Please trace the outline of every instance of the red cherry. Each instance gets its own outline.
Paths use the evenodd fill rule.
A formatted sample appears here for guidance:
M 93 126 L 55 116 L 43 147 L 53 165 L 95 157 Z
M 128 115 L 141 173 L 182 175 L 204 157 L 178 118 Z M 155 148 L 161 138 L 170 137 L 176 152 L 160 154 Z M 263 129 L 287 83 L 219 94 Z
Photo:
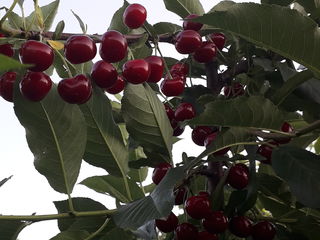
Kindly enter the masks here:
M 204 126 L 198 126 L 192 130 L 192 139 L 194 143 L 200 146 L 204 146 L 204 142 L 205 140 L 213 131 L 210 127 Z
M 12 57 L 14 55 L 14 51 L 11 44 L 1 44 L 0 47 L 0 54 L 7 55 L 5 56 Z M 0 33 L 0 38 L 5 37 L 5 35 Z
M 146 10 L 142 5 L 134 3 L 135 4 L 130 4 L 125 10 L 123 14 L 123 21 L 125 25 L 132 29 L 135 29 L 141 27 L 144 23 L 146 19 L 147 15 L 147 11 Z
M 214 34 L 210 34 L 210 37 L 215 45 L 216 45 L 219 50 L 222 50 L 225 44 L 226 40 L 226 38 L 224 34 L 220 33 L 212 33 Z
M 62 99 L 69 103 L 74 104 L 82 104 L 88 101 L 91 96 L 92 92 L 92 89 L 90 81 L 85 75 L 81 74 L 71 78 L 69 78 L 61 80 L 58 85 L 58 92 Z
M 203 42 L 201 46 L 194 52 L 193 56 L 194 60 L 200 63 L 205 63 L 209 62 L 213 60 L 217 53 L 215 44 L 211 42 Z
M 206 218 L 202 221 L 202 223 L 205 229 L 206 230 L 211 233 L 216 234 L 225 232 L 228 227 L 228 222 L 227 218 L 223 213 L 222 211 L 214 211 Z
M 37 72 L 41 72 L 44 71 L 50 67 L 53 63 L 54 58 L 54 54 L 52 48 L 44 43 L 32 40 L 29 40 L 24 43 L 20 49 L 20 59 L 23 64 L 33 64 L 34 66 L 29 68 L 29 70 Z
M 185 205 L 185 209 L 189 216 L 196 219 L 200 219 L 205 218 L 209 216 L 211 211 L 209 199 L 203 196 L 190 196 L 186 201 Z
M 236 189 L 240 190 L 244 188 L 248 185 L 249 181 L 249 174 L 248 176 L 249 170 L 247 169 L 246 170 L 243 168 L 247 168 L 246 166 L 242 164 L 241 165 L 237 164 L 230 168 L 229 173 L 227 178 L 227 182 L 228 182 L 230 186 Z
M 183 204 L 186 198 L 187 191 L 185 187 L 180 187 L 179 190 L 178 188 L 174 194 L 175 196 L 175 205 L 179 205 Z
M 210 194 L 208 192 L 204 191 L 200 191 L 198 194 L 198 196 L 202 196 L 208 198 L 210 198 Z
M 265 160 L 261 160 L 261 162 L 267 164 L 271 164 L 272 152 L 274 148 L 270 147 L 272 146 L 267 145 L 263 144 L 265 145 L 262 145 L 258 148 L 257 153 L 266 158 Z M 276 142 L 272 142 L 270 143 L 277 146 L 279 144 Z
M 105 91 L 111 94 L 117 94 L 124 90 L 125 86 L 125 81 L 122 76 L 118 76 L 116 81 L 115 84 L 114 84 L 110 87 L 105 89 Z
M 150 74 L 148 79 L 147 82 L 155 82 L 155 83 L 159 82 L 163 75 L 164 69 L 164 63 L 161 57 L 155 56 L 150 56 L 144 59 L 149 63 L 150 69 Z
M 174 111 L 168 104 L 164 104 L 165 110 L 169 120 L 172 121 L 170 120 L 174 119 Z
M 201 231 L 203 232 L 199 232 L 198 235 L 197 239 L 195 240 L 217 240 L 219 239 L 217 235 L 215 234 L 210 233 L 206 231 Z
M 103 88 L 107 88 L 111 87 L 116 83 L 118 76 L 117 70 L 115 69 L 113 65 L 102 60 L 100 60 L 93 65 L 91 73 L 92 80 L 100 87 Z
M 185 87 L 185 83 L 184 78 L 178 75 L 174 75 L 176 76 L 172 76 L 172 79 L 168 78 L 166 78 L 161 82 L 160 87 L 162 93 L 166 96 L 178 96 L 183 93 Z
M 176 108 L 175 113 L 175 119 L 178 121 L 182 121 L 194 118 L 196 115 L 196 111 L 192 104 L 188 103 L 182 103 Z
M 14 83 L 16 80 L 16 76 L 18 75 L 14 72 L 5 72 L 0 78 L 0 96 L 1 96 L 6 100 L 10 102 L 13 102 L 13 91 Z
M 252 226 L 252 233 L 251 233 L 253 240 L 271 240 L 275 238 L 276 232 L 275 228 L 273 224 L 267 221 L 261 221 Z
M 292 126 L 287 122 L 284 122 L 281 128 L 281 131 L 288 133 L 292 133 L 294 130 Z M 281 139 L 277 139 L 276 142 L 280 144 L 285 144 L 290 142 L 291 140 L 291 139 L 289 136 L 288 138 L 284 138 L 280 140 Z
M 142 59 L 137 59 L 128 61 L 123 65 L 122 70 L 122 74 L 125 79 L 129 82 L 133 84 L 139 84 L 144 82 L 147 81 L 150 75 L 150 67 L 147 61 L 146 61 Z
M 52 86 L 52 81 L 50 77 L 44 73 L 42 72 L 29 72 L 24 75 L 24 76 L 20 83 L 20 91 L 23 96 L 31 101 L 35 102 L 40 101 L 47 95 L 50 90 Z
M 153 183 L 157 185 L 159 184 L 170 168 L 172 168 L 172 165 L 168 163 L 164 162 L 159 164 L 158 164 L 153 171 L 152 178 Z
M 251 232 L 252 224 L 251 220 L 244 216 L 236 216 L 232 218 L 229 223 L 229 229 L 231 233 L 238 237 L 245 238 L 251 235 Z
M 245 94 L 244 87 L 242 84 L 237 82 L 237 83 L 232 84 L 232 86 L 225 86 L 224 89 L 224 95 L 229 98 L 240 96 Z
M 186 30 L 191 30 L 198 31 L 202 28 L 203 24 L 201 23 L 193 22 L 184 20 L 183 25 L 183 29 Z M 199 15 L 195 14 L 191 14 L 189 15 L 184 19 L 191 19 L 199 17 Z
M 91 60 L 95 57 L 97 50 L 95 42 L 89 37 L 85 35 L 74 35 L 70 37 L 66 40 L 64 51 L 67 60 L 74 64 L 79 64 L 90 61 Z
M 214 132 L 207 136 L 207 137 L 204 142 L 204 146 L 207 148 L 217 136 L 218 134 L 218 132 Z M 230 147 L 225 147 L 227 148 L 224 148 L 214 153 L 212 154 L 216 156 L 222 155 L 225 155 L 230 149 Z
M 197 228 L 193 225 L 189 223 L 181 223 L 183 224 L 179 224 L 175 230 L 175 232 L 176 240 L 193 240 L 197 239 L 198 233 L 198 232 Z
M 197 32 L 193 30 L 184 30 L 178 34 L 176 38 L 175 47 L 178 52 L 182 54 L 188 54 L 192 53 L 201 46 L 202 41 L 201 37 L 198 32 Z
M 171 212 L 169 216 L 165 219 L 156 219 L 155 222 L 156 227 L 161 231 L 165 233 L 168 233 L 174 231 L 177 226 L 179 221 L 178 220 L 177 216 L 173 213 Z
M 179 136 L 184 132 L 185 128 L 180 126 L 178 126 L 172 130 L 175 130 L 173 132 L 173 136 Z
M 189 65 L 187 63 L 183 63 L 179 62 L 171 66 L 170 71 L 171 73 L 178 72 L 183 74 L 184 75 L 188 75 L 189 73 Z
M 102 59 L 107 62 L 111 63 L 118 62 L 125 58 L 127 54 L 127 48 L 128 46 L 126 38 L 119 32 L 114 30 L 110 30 L 103 34 L 101 41 L 99 53 Z

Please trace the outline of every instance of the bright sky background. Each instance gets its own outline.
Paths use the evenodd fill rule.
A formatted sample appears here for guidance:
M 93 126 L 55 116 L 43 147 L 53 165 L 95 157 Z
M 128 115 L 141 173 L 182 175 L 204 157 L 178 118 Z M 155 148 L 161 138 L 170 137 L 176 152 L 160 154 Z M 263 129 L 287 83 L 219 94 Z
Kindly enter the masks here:
M 67 197 L 52 190 L 46 179 L 35 170 L 33 163 L 33 156 L 27 145 L 24 128 L 20 125 L 13 111 L 13 104 L 0 99 L 0 180 L 13 175 L 13 178 L 0 188 L 0 214 L 29 215 L 34 213 L 39 214 L 52 214 L 57 212 L 52 202 L 59 200 L 65 200 Z M 88 1 L 82 0 L 61 0 L 57 16 L 53 25 L 53 30 L 59 21 L 64 20 L 66 25 L 64 32 L 82 33 L 80 27 L 77 21 L 70 11 L 71 9 L 82 18 L 82 19 L 88 26 L 88 33 L 104 33 L 107 29 L 114 12 L 122 6 L 123 0 L 117 0 L 110 1 L 92 0 Z M 147 21 L 152 24 L 159 22 L 170 22 L 178 24 L 182 24 L 180 17 L 166 10 L 162 0 L 140 0 L 128 1 L 131 3 L 140 3 L 146 7 L 148 14 Z M 47 221 L 33 224 L 24 229 L 19 236 L 19 240 L 44 240 L 49 239 L 54 236 L 59 232 L 56 221 Z M 184 151 L 193 156 L 197 155 L 204 149 L 196 146 L 191 140 L 191 130 L 187 130 L 180 136 L 186 139 L 174 145 L 174 157 L 175 161 L 180 161 L 182 151 Z M 76 185 L 72 197 L 89 197 L 104 204 L 110 208 L 114 208 L 114 201 L 106 196 L 95 192 L 81 185 Z M 83 162 L 78 182 L 90 176 L 97 175 L 105 175 L 106 171 L 91 166 Z M 164 43 L 161 48 L 164 55 L 173 57 L 180 58 L 172 46 Z M 215 0 L 201 0 L 206 12 L 220 1 Z M 25 10 L 27 16 L 33 9 L 33 0 L 25 0 Z M 4 6 L 9 7 L 13 0 L 5 0 L 1 2 L 0 7 Z M 40 7 L 51 2 L 51 0 L 39 0 Z M 20 10 L 17 5 L 14 11 L 20 14 Z M 60 81 L 55 78 L 54 81 Z

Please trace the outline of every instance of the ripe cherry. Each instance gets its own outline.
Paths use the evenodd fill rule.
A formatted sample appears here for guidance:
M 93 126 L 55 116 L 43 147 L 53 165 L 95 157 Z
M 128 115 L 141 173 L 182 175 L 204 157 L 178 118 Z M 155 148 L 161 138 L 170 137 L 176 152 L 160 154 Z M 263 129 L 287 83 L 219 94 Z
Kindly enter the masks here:
M 188 54 L 192 53 L 201 46 L 202 41 L 201 37 L 198 32 L 197 32 L 193 30 L 184 30 L 178 34 L 176 38 L 175 47 L 178 52 L 182 54 Z
M 249 181 L 249 170 L 246 165 L 242 164 L 236 164 L 230 168 L 227 179 L 227 184 L 228 182 L 230 186 L 236 189 L 240 190 L 244 188 L 248 185 Z
M 205 198 L 210 198 L 210 194 L 206 191 L 201 191 L 197 194 L 200 196 L 207 197 Z
M 195 240 L 217 240 L 219 239 L 217 235 L 215 234 L 210 233 L 206 231 L 203 231 L 198 233 L 198 238 Z
M 118 75 L 116 82 L 110 87 L 105 89 L 105 91 L 111 94 L 117 94 L 124 90 L 125 86 L 125 81 L 122 76 L 120 76 Z
M 0 54 L 7 55 L 5 56 L 12 57 L 14 55 L 14 51 L 11 44 L 1 44 L 0 47 Z M 0 38 L 4 37 L 6 36 L 0 33 Z
M 259 146 L 258 151 L 257 149 L 257 153 L 266 158 L 265 160 L 261 160 L 261 162 L 267 164 L 271 164 L 272 152 L 274 148 L 271 147 L 271 146 L 263 144 L 264 145 Z M 270 143 L 276 146 L 279 144 L 276 142 L 272 142 Z
M 218 134 L 218 132 L 214 132 L 207 136 L 207 137 L 204 142 L 204 145 L 206 148 L 214 141 Z M 230 149 L 230 147 L 225 147 L 227 148 L 224 148 L 214 153 L 212 154 L 216 156 L 222 155 L 225 155 Z
M 224 89 L 224 95 L 228 98 L 230 98 L 240 96 L 245 94 L 244 87 L 241 83 L 235 82 L 237 83 L 233 83 L 232 86 L 225 86 Z
M 173 129 L 173 136 L 179 136 L 184 132 L 185 128 L 186 127 L 177 126 L 177 127 Z
M 47 95 L 50 90 L 52 86 L 52 81 L 50 77 L 44 73 L 42 72 L 29 72 L 24 75 L 24 76 L 20 83 L 20 91 L 23 96 L 29 100 L 35 102 L 40 101 Z
M 209 216 L 211 211 L 209 199 L 207 197 L 203 196 L 192 196 L 188 198 L 185 203 L 185 209 L 189 216 L 196 219 L 200 219 L 205 218 Z
M 194 143 L 200 146 L 204 146 L 204 142 L 208 135 L 210 135 L 213 131 L 210 127 L 204 126 L 196 126 L 192 131 L 192 139 Z
M 197 228 L 193 225 L 189 223 L 183 223 L 181 224 L 180 224 L 176 227 L 175 232 L 176 240 L 193 240 L 197 239 L 198 233 L 198 232 Z
M 274 225 L 268 221 L 261 221 L 252 226 L 252 233 L 251 233 L 253 240 L 271 240 L 275 238 L 276 232 Z
M 67 78 L 60 81 L 58 85 L 58 92 L 62 99 L 69 103 L 74 104 L 82 104 L 88 101 L 91 96 L 92 92 L 92 88 L 90 80 L 85 76 L 85 75 L 81 74 L 71 78 Z
M 146 19 L 147 15 L 147 11 L 146 10 L 142 5 L 134 3 L 135 4 L 130 4 L 125 10 L 123 16 L 123 21 L 125 25 L 132 29 L 135 29 L 141 27 L 144 23 Z
M 174 119 L 174 111 L 170 106 L 169 104 L 164 104 L 165 110 L 169 120 L 172 121 L 170 120 Z
M 6 101 L 13 102 L 13 92 L 14 84 L 16 80 L 17 74 L 14 72 L 5 72 L 0 78 L 0 96 L 6 100 Z
M 110 30 L 103 34 L 101 41 L 99 52 L 100 55 L 103 60 L 110 63 L 118 62 L 125 58 L 127 54 L 128 49 L 127 48 L 128 46 L 126 38 L 119 32 L 114 30 Z
M 189 73 L 189 65 L 187 63 L 183 63 L 179 62 L 171 66 L 170 70 L 171 74 L 176 73 L 174 72 L 182 73 L 184 75 L 188 75 Z
M 251 235 L 251 233 L 252 223 L 250 219 L 244 216 L 236 216 L 232 218 L 229 223 L 229 229 L 231 233 L 238 237 L 245 238 Z
M 213 60 L 217 53 L 215 44 L 211 42 L 203 42 L 201 46 L 197 49 L 196 50 L 193 55 L 194 60 L 200 63 L 205 63 L 209 62 Z
M 186 198 L 187 191 L 185 187 L 180 187 L 180 188 L 176 190 L 174 194 L 175 196 L 175 205 L 179 205 L 183 204 Z
M 160 87 L 162 93 L 166 96 L 178 96 L 183 93 L 185 86 L 185 82 L 183 77 L 178 75 L 172 76 L 172 79 L 171 79 L 167 77 L 161 82 Z
M 199 31 L 202 27 L 203 25 L 204 24 L 195 22 L 184 20 L 183 25 L 183 29 L 186 30 L 190 30 Z M 189 15 L 184 19 L 191 19 L 199 17 L 199 15 L 195 14 L 191 14 Z
M 92 80 L 100 87 L 103 88 L 107 88 L 111 87 L 116 83 L 118 76 L 117 70 L 115 69 L 113 65 L 102 60 L 100 60 L 93 65 L 91 73 Z
M 52 48 L 44 43 L 32 40 L 29 40 L 24 43 L 20 49 L 20 59 L 23 64 L 33 64 L 34 66 L 29 68 L 29 70 L 37 72 L 41 72 L 46 70 L 47 69 L 52 65 L 54 58 L 54 54 Z
M 158 164 L 153 171 L 152 176 L 152 180 L 154 184 L 158 185 L 166 174 L 171 167 L 172 169 L 172 165 L 168 163 L 164 162 Z
M 226 40 L 226 38 L 224 34 L 220 33 L 212 33 L 214 34 L 210 34 L 210 37 L 212 41 L 216 46 L 219 50 L 222 50 L 225 44 Z
M 88 36 L 84 35 L 74 35 L 70 37 L 66 40 L 64 51 L 67 60 L 74 64 L 79 64 L 90 61 L 91 60 L 96 56 L 97 50 L 95 42 Z
M 174 213 L 171 212 L 169 216 L 167 218 L 163 219 L 156 219 L 155 222 L 156 227 L 161 231 L 165 233 L 168 233 L 174 231 L 177 226 L 179 221 L 177 217 Z
M 175 111 L 175 119 L 178 121 L 182 121 L 194 118 L 196 115 L 196 111 L 192 104 L 184 102 L 184 103 L 179 104 Z
M 205 229 L 206 230 L 211 233 L 216 234 L 225 232 L 228 227 L 228 220 L 226 216 L 224 215 L 222 211 L 215 211 L 211 213 L 210 214 L 210 215 L 202 221 L 202 223 Z
M 281 131 L 288 133 L 292 133 L 294 130 L 292 126 L 287 122 L 284 122 L 282 126 L 281 127 Z M 290 142 L 291 140 L 291 139 L 289 136 L 288 138 L 284 138 L 280 140 L 281 139 L 277 139 L 276 142 L 280 144 L 285 144 Z
M 148 62 L 143 59 L 134 59 L 136 60 L 131 60 L 126 62 L 123 66 L 122 69 L 122 74 L 125 79 L 129 82 L 133 84 L 139 84 L 144 82 L 147 81 L 150 75 L 150 67 Z
M 164 63 L 161 57 L 155 56 L 150 56 L 144 59 L 149 63 L 150 69 L 150 74 L 148 79 L 147 82 L 152 82 L 156 83 L 159 82 L 163 75 L 164 69 Z

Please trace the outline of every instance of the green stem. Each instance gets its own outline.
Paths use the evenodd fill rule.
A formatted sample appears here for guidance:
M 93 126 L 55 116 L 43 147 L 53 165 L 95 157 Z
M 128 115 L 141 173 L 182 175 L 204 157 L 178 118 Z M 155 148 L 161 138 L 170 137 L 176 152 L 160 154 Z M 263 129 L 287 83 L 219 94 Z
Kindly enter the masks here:
M 90 240 L 92 239 L 102 232 L 106 227 L 110 220 L 109 218 L 107 219 L 106 220 L 97 231 L 91 234 L 91 235 L 84 239 L 85 240 Z
M 64 57 L 59 51 L 55 49 L 55 51 L 59 56 L 63 62 L 67 70 L 68 75 L 71 79 L 73 77 L 72 73 L 65 58 Z
M 18 2 L 20 0 L 14 0 L 14 1 L 4 16 L 1 18 L 0 23 L 0 29 L 1 29 L 4 22 L 10 13 L 10 11 L 11 13 Z

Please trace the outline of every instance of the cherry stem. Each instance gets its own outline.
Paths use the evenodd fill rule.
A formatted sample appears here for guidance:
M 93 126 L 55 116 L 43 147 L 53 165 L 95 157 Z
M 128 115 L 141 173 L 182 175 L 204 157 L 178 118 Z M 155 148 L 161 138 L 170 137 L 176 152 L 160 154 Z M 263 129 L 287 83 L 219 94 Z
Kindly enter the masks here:
M 63 62 L 65 66 L 69 77 L 72 78 L 73 76 L 68 64 L 66 60 L 62 54 L 57 50 L 55 48 L 55 51 L 59 56 Z
M 92 239 L 102 232 L 106 227 L 110 220 L 110 218 L 107 218 L 106 220 L 97 231 L 91 234 L 91 235 L 84 239 L 85 240 L 90 240 Z

